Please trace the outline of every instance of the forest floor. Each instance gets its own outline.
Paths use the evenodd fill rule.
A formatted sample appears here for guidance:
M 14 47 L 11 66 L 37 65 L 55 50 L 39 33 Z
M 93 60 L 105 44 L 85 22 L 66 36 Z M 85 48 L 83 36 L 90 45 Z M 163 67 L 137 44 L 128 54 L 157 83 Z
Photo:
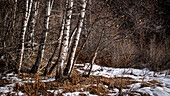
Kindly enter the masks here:
M 143 69 L 123 68 L 118 68 L 104 67 L 97 65 L 93 65 L 92 73 L 91 73 L 90 77 L 82 77 L 82 73 L 87 72 L 88 67 L 88 63 L 87 62 L 86 66 L 77 68 L 73 71 L 73 75 L 69 78 L 64 77 L 62 80 L 55 80 L 55 78 L 51 76 L 43 77 L 45 76 L 40 76 L 37 74 L 29 74 L 23 73 L 19 75 L 12 73 L 1 73 L 0 76 L 0 95 L 2 96 L 11 95 L 17 95 L 22 96 L 20 95 L 36 96 L 40 95 L 47 96 L 45 95 L 52 96 L 102 96 L 155 96 L 170 96 L 170 74 L 167 74 L 167 70 L 161 72 L 157 72 L 151 71 L 147 69 Z

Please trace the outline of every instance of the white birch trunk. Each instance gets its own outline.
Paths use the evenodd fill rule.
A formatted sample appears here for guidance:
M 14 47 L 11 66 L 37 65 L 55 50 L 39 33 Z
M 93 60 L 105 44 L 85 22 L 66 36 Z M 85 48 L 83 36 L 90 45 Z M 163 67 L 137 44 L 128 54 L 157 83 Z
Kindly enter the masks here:
M 98 53 L 98 52 L 102 38 L 103 38 L 105 30 L 104 32 L 104 27 L 100 36 L 99 40 L 94 53 L 92 56 L 92 58 L 90 62 L 90 67 L 89 71 L 87 75 L 86 74 L 82 74 L 86 77 L 89 77 L 93 66 Z
M 61 26 L 60 36 L 58 40 L 58 44 L 56 45 L 56 50 L 55 50 L 55 53 L 53 54 L 54 55 L 55 53 L 60 53 L 61 50 L 60 49 L 61 49 L 61 43 L 62 43 L 63 33 L 64 33 L 64 28 L 65 28 L 65 20 L 66 20 L 66 10 L 63 12 L 62 26 Z M 51 61 L 49 60 L 49 62 L 46 68 L 46 70 L 44 71 L 44 75 L 48 74 L 48 75 L 51 74 L 54 70 L 56 66 L 59 58 L 59 54 L 58 55 L 56 55 L 57 60 L 56 60 L 55 64 L 52 65 L 52 67 L 49 69 L 49 72 L 48 72 L 48 68 L 51 64 L 50 64 L 52 60 L 52 58 L 50 58 L 51 59 Z M 67 9 L 68 8 L 68 0 L 66 0 L 66 6 L 65 6 L 65 9 Z M 53 56 L 52 57 L 53 57 Z
M 102 38 L 104 34 L 104 29 L 102 30 L 103 32 L 102 32 L 97 45 L 95 49 L 95 51 L 92 56 L 92 58 L 90 62 L 90 68 L 88 74 L 85 73 L 87 72 L 83 73 L 83 77 L 89 77 L 93 66 L 98 53 L 98 52 Z
M 58 41 L 55 48 L 53 53 L 51 57 L 48 62 L 47 66 L 44 72 L 44 75 L 51 74 L 54 69 L 56 65 L 55 63 L 51 68 L 52 69 L 48 68 L 51 66 L 51 63 L 53 59 L 57 52 L 58 54 L 59 52 L 61 47 L 61 43 L 63 35 L 65 22 L 65 16 L 63 16 L 61 29 L 59 39 L 58 37 Z M 55 57 L 58 59 L 58 56 Z
M 75 29 L 74 27 L 74 29 L 69 41 L 70 41 L 69 44 L 68 50 L 71 46 L 74 38 L 74 37 L 77 31 L 77 25 Z
M 45 45 L 47 38 L 49 26 L 49 21 L 50 17 L 48 16 L 50 16 L 53 3 L 53 0 L 48 0 L 46 7 L 46 17 L 44 19 L 44 24 L 43 35 L 41 39 L 40 46 L 39 47 L 38 54 L 35 64 L 30 71 L 30 73 L 37 73 L 39 66 L 41 63 L 44 55 Z
M 79 19 L 78 24 L 77 32 L 72 45 L 71 50 L 71 56 L 70 54 L 69 59 L 66 67 L 64 73 L 64 75 L 68 75 L 68 72 L 69 74 L 72 67 L 73 64 L 76 51 L 79 41 L 81 32 L 83 25 L 83 23 L 85 15 L 85 9 L 86 11 L 85 7 L 86 9 L 87 0 L 82 0 L 82 9 L 81 10 Z
M 18 59 L 17 61 L 19 62 L 18 72 L 19 74 L 21 69 L 23 58 L 24 53 L 25 45 L 24 47 L 25 35 L 28 23 L 28 21 L 29 19 L 32 6 L 33 0 L 30 0 L 30 3 L 29 0 L 27 0 L 26 3 L 26 10 L 23 22 L 21 34 L 20 41 L 21 39 L 20 43 L 20 47 L 19 50 L 20 48 L 19 53 L 17 60 Z
M 52 6 L 53 4 L 53 0 L 52 1 L 50 0 L 49 0 L 47 9 L 46 9 L 47 11 L 46 15 L 47 13 L 47 15 L 44 22 L 45 22 L 44 26 L 45 24 L 45 30 L 44 28 L 45 34 L 43 38 L 43 40 L 42 47 L 43 45 L 42 50 L 42 56 L 40 57 L 42 57 L 40 61 L 42 61 L 42 59 L 44 55 L 45 45 L 47 38 L 49 26 L 49 21 L 50 17 L 49 17 L 51 13 Z
M 66 22 L 63 35 L 61 49 L 59 50 L 61 50 L 59 54 L 59 57 L 57 63 L 58 65 L 56 71 L 56 78 L 62 78 L 63 77 L 64 65 L 67 55 L 68 51 L 69 38 L 70 28 L 71 18 L 73 6 L 73 0 L 69 0 L 68 5 L 66 12 L 66 15 L 65 24 Z
M 35 28 L 36 20 L 38 13 L 39 5 L 39 1 L 35 0 L 37 1 L 34 1 L 34 3 L 32 11 L 31 23 L 30 27 L 31 26 L 30 40 L 29 43 L 31 48 L 34 49 L 34 36 Z

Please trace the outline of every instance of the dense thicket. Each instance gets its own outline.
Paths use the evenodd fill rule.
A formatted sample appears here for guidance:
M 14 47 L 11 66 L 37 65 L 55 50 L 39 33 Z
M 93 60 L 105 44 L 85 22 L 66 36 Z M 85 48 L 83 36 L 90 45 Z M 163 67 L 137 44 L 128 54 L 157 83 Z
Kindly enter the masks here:
M 162 68 L 169 68 L 168 64 L 169 64 L 169 36 L 169 23 L 168 25 L 169 17 L 169 13 L 168 9 L 167 9 L 170 4 L 168 0 L 151 0 L 147 1 L 141 0 L 109 0 L 105 3 L 107 3 L 112 13 L 115 20 L 115 25 L 118 26 L 118 31 L 121 35 L 123 39 L 122 40 L 122 44 L 127 43 L 126 39 L 127 40 L 130 39 L 130 47 L 134 46 L 133 47 L 128 49 L 128 44 L 125 44 L 123 54 L 127 55 L 131 55 L 129 57 L 125 56 L 122 58 L 129 58 L 132 60 L 118 60 L 121 61 L 126 61 L 125 65 L 127 66 L 131 66 L 130 62 L 140 66 L 139 61 L 142 65 L 145 64 L 147 65 L 142 67 L 144 67 L 148 66 L 149 67 L 153 67 L 150 69 L 158 70 Z M 130 53 L 130 50 L 133 50 L 134 53 Z

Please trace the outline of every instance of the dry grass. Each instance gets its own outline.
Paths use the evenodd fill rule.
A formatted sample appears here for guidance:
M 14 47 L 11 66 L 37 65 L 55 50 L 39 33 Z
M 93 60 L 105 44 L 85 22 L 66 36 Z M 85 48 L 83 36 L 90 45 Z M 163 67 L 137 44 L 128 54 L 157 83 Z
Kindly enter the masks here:
M 44 77 L 37 74 L 36 75 L 30 74 L 21 74 L 17 77 L 20 78 L 24 81 L 31 80 L 36 81 L 34 82 L 28 82 L 21 85 L 18 82 L 14 88 L 15 94 L 7 93 L 10 95 L 14 95 L 18 94 L 19 91 L 23 92 L 25 95 L 32 96 L 44 95 L 47 96 L 47 95 L 52 96 L 54 95 L 54 92 L 46 91 L 49 90 L 57 90 L 61 89 L 63 90 L 62 93 L 57 92 L 58 96 L 63 96 L 63 93 L 74 92 L 79 91 L 77 92 L 82 92 L 87 91 L 91 94 L 93 94 L 101 96 L 105 96 L 109 93 L 114 93 L 116 92 L 110 90 L 116 89 L 115 88 L 119 90 L 119 95 L 122 96 L 125 94 L 130 94 L 128 95 L 133 96 L 137 93 L 141 94 L 143 96 L 147 96 L 149 95 L 133 91 L 128 93 L 126 93 L 122 92 L 122 89 L 130 89 L 132 88 L 128 86 L 137 83 L 141 83 L 141 88 L 144 87 L 148 87 L 161 86 L 161 83 L 157 82 L 159 81 L 154 80 L 147 82 L 142 82 L 136 81 L 131 78 L 127 77 L 120 77 L 110 78 L 99 76 L 91 76 L 88 78 L 84 77 L 76 71 L 74 69 L 72 77 L 69 78 L 65 77 L 61 80 L 45 82 L 42 82 L 43 79 L 44 81 Z M 78 95 L 82 96 L 86 96 L 86 94 L 81 93 Z M 5 81 L 1 81 L 0 79 L 0 82 L 7 82 Z M 22 79 L 23 78 L 25 79 Z
M 11 83 L 9 80 L 3 79 L 2 78 L 0 75 L 0 87 L 4 87 L 6 85 Z
M 170 75 L 170 72 L 168 72 L 168 75 Z

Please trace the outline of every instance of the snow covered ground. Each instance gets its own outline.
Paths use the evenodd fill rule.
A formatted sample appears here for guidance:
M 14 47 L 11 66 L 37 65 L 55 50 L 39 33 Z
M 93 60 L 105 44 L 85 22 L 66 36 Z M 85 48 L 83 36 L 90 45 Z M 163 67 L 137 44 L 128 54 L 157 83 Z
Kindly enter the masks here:
M 161 86 L 162 87 L 154 85 L 153 87 L 142 87 L 141 89 L 141 83 L 137 83 L 130 85 L 131 87 L 130 89 L 126 90 L 123 91 L 136 91 L 141 92 L 147 94 L 151 96 L 170 96 L 170 75 L 166 75 L 167 71 L 168 70 L 166 70 L 162 72 L 157 72 L 151 71 L 147 69 L 142 69 L 126 68 L 116 68 L 106 67 L 102 67 L 97 65 L 93 65 L 93 67 L 91 75 L 99 76 L 110 77 L 108 78 L 123 77 L 129 77 L 135 80 L 136 81 L 150 81 L 154 80 L 160 82 Z M 85 71 L 78 69 L 77 70 L 82 73 Z M 88 63 L 87 66 L 84 67 L 84 69 L 88 69 Z
M 152 96 L 170 96 L 170 75 L 166 75 L 165 77 L 166 71 L 166 70 L 162 72 L 154 72 L 147 69 L 143 69 L 125 68 L 118 68 L 104 67 L 97 65 L 93 65 L 93 67 L 91 75 L 96 76 L 100 76 L 109 78 L 124 77 L 128 77 L 132 79 L 133 81 L 137 81 L 137 82 L 127 86 L 131 87 L 128 89 L 123 89 L 122 91 L 126 93 L 134 91 L 137 92 L 146 94 Z M 0 92 L 3 93 L 9 93 L 7 92 L 17 93 L 13 91 L 13 87 L 14 87 L 16 83 L 22 84 L 28 82 L 34 82 L 30 77 L 24 79 L 29 79 L 25 81 L 21 79 L 17 78 L 17 75 L 11 73 L 4 76 L 3 77 L 1 73 L 0 76 L 4 79 L 11 81 L 13 83 L 5 85 L 4 87 L 0 87 Z M 91 96 L 98 96 L 96 95 L 91 94 L 87 91 L 83 91 L 85 92 L 79 92 L 65 93 L 62 95 L 69 96 L 78 96 L 81 94 L 85 94 Z M 81 73 L 83 73 L 85 69 L 88 69 L 88 66 L 84 66 L 86 67 L 75 69 Z M 115 89 L 111 90 L 115 92 L 114 94 L 107 94 L 111 96 L 117 95 L 119 94 L 119 90 L 115 88 Z M 47 91 L 55 93 L 56 96 L 58 92 L 62 93 L 63 92 L 62 88 L 61 90 L 49 90 Z M 43 82 L 55 81 L 55 78 L 45 78 L 47 79 L 42 81 Z M 147 82 L 152 86 L 146 86 L 146 87 L 142 85 L 142 82 Z M 19 91 L 19 95 L 23 95 L 23 93 Z M 151 81 L 155 81 L 155 83 L 150 83 L 148 82 L 153 82 Z M 136 96 L 140 96 L 140 94 L 136 94 Z M 107 85 L 104 86 L 107 88 Z M 86 65 L 88 65 L 87 63 Z M 3 96 L 2 94 L 1 96 Z M 127 94 L 126 96 L 128 96 Z M 144 87 L 141 87 L 142 86 Z

